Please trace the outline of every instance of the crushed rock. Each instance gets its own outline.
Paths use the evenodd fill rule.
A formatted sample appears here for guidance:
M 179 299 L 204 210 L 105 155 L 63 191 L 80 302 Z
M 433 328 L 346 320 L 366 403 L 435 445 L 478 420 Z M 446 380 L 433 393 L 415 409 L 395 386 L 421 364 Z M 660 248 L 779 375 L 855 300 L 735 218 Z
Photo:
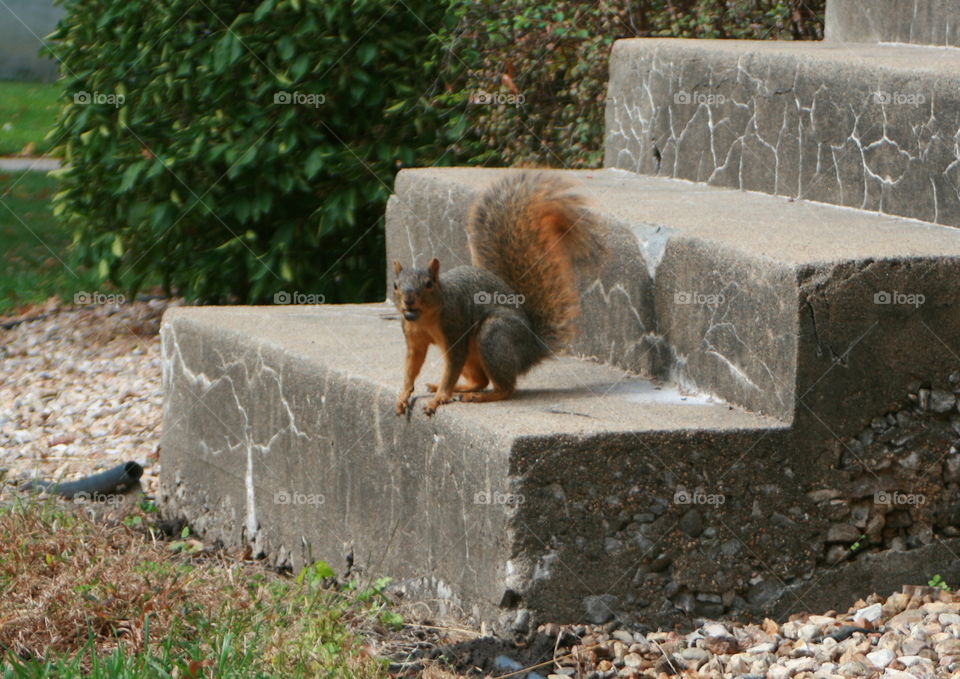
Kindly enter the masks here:
M 110 304 L 73 307 L 51 300 L 16 317 L 0 318 L 0 470 L 0 479 L 13 484 L 34 478 L 53 481 L 73 480 L 131 460 L 139 462 L 145 469 L 141 483 L 146 494 L 155 495 L 158 469 L 158 446 L 162 410 L 159 329 L 161 315 L 168 306 L 180 303 L 162 298 L 117 305 Z

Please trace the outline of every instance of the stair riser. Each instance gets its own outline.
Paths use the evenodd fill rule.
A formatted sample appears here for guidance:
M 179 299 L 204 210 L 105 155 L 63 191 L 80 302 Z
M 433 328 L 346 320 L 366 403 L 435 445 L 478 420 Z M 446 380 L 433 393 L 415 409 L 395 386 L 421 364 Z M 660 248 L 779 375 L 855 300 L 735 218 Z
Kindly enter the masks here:
M 826 442 L 854 435 L 868 425 L 864 413 L 880 414 L 889 409 L 891 403 L 904 397 L 912 382 L 949 390 L 946 376 L 960 370 L 960 287 L 960 258 L 937 260 L 925 259 L 852 263 L 824 270 L 799 272 L 799 317 L 800 333 L 797 373 L 795 428 L 813 428 Z M 891 303 L 878 303 L 884 293 Z
M 960 167 L 954 139 L 960 120 L 960 95 L 952 78 L 919 77 L 907 69 L 880 69 L 866 58 L 857 63 L 805 59 L 794 54 L 714 48 L 691 41 L 628 40 L 616 42 L 612 55 L 606 119 L 605 166 L 876 211 L 954 226 L 960 225 Z

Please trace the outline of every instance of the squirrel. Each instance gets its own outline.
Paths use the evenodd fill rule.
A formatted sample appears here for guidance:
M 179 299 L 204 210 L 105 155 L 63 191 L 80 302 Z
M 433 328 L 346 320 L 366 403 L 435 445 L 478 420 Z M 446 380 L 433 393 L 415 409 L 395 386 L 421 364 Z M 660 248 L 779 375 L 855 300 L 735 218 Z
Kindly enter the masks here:
M 396 403 L 396 414 L 405 413 L 429 346 L 436 343 L 444 357 L 444 371 L 439 383 L 427 385 L 434 396 L 423 408 L 428 416 L 459 392 L 461 401 L 480 403 L 506 399 L 513 394 L 518 377 L 560 348 L 576 334 L 575 320 L 579 314 L 578 270 L 594 267 L 603 257 L 602 228 L 596 216 L 585 209 L 588 201 L 573 192 L 573 185 L 562 178 L 541 172 L 523 171 L 498 180 L 470 208 L 466 229 L 472 266 L 460 266 L 440 274 L 440 261 L 434 256 L 425 268 L 404 269 L 398 260 L 393 262 L 395 307 L 402 314 L 406 348 L 404 383 Z M 466 383 L 456 384 L 462 374 Z

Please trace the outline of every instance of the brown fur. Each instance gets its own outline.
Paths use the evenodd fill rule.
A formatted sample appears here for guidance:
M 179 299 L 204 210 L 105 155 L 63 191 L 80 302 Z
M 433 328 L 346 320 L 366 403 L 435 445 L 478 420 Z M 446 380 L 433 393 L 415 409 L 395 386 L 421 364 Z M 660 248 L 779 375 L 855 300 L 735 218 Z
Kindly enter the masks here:
M 428 415 L 460 393 L 463 401 L 484 402 L 506 399 L 515 391 L 516 379 L 572 337 L 580 306 L 577 272 L 598 262 L 603 254 L 600 224 L 585 208 L 586 200 L 572 192 L 573 185 L 547 173 L 526 172 L 509 175 L 489 188 L 471 209 L 467 229 L 474 266 L 462 266 L 439 275 L 439 261 L 433 257 L 426 268 L 405 269 L 395 261 L 394 303 L 404 317 L 403 326 L 407 344 L 404 384 L 396 403 L 396 414 L 405 413 L 429 345 L 436 344 L 444 356 L 444 371 L 439 383 L 428 385 L 434 396 L 423 408 Z M 495 300 L 515 298 L 522 294 L 523 302 Z M 466 382 L 456 384 L 462 375 Z
M 572 192 L 573 184 L 544 172 L 525 172 L 504 177 L 486 191 L 471 209 L 467 228 L 473 265 L 493 272 L 525 298 L 524 308 L 530 316 L 539 335 L 552 350 L 569 341 L 576 332 L 575 320 L 579 314 L 578 270 L 596 264 L 603 256 L 600 225 L 594 216 L 585 209 L 587 202 L 583 197 Z

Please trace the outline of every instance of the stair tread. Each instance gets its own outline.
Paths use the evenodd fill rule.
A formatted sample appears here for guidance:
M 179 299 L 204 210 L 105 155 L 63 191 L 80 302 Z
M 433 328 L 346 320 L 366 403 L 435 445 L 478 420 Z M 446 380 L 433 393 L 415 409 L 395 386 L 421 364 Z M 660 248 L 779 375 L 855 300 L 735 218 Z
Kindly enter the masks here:
M 917 220 L 773 195 L 705 185 L 682 180 L 642 175 L 615 169 L 562 171 L 582 186 L 584 194 L 592 198 L 595 208 L 605 216 L 639 227 L 638 238 L 649 239 L 656 227 L 665 227 L 669 236 L 711 241 L 721 247 L 792 266 L 878 259 L 899 259 L 960 256 L 960 230 Z M 517 170 L 466 168 L 425 168 L 404 171 L 398 180 L 398 190 L 404 174 L 424 176 L 443 182 L 456 182 L 481 191 L 503 173 Z
M 960 49 L 942 46 L 898 43 L 870 43 L 803 41 L 736 40 L 716 39 L 695 40 L 672 38 L 631 38 L 617 41 L 617 50 L 645 49 L 658 46 L 743 55 L 757 54 L 763 56 L 780 55 L 791 58 L 801 58 L 807 61 L 835 64 L 843 67 L 845 72 L 887 70 L 907 71 L 915 75 L 940 75 L 954 79 L 960 66 Z
M 441 408 L 432 420 L 439 426 L 453 421 L 500 436 L 596 435 L 609 433 L 704 430 L 721 432 L 785 428 L 786 423 L 697 395 L 682 394 L 673 385 L 658 385 L 614 367 L 570 356 L 560 356 L 544 362 L 520 379 L 516 395 L 507 401 L 484 404 L 450 404 Z M 258 307 L 199 307 L 170 309 L 165 318 L 165 325 L 195 324 L 239 338 L 244 342 L 267 347 L 348 376 L 391 396 L 400 390 L 404 349 L 401 325 L 392 306 L 382 304 Z M 425 418 L 421 406 L 427 399 L 425 384 L 437 380 L 442 369 L 437 348 L 433 348 L 417 382 L 417 398 L 412 417 Z

